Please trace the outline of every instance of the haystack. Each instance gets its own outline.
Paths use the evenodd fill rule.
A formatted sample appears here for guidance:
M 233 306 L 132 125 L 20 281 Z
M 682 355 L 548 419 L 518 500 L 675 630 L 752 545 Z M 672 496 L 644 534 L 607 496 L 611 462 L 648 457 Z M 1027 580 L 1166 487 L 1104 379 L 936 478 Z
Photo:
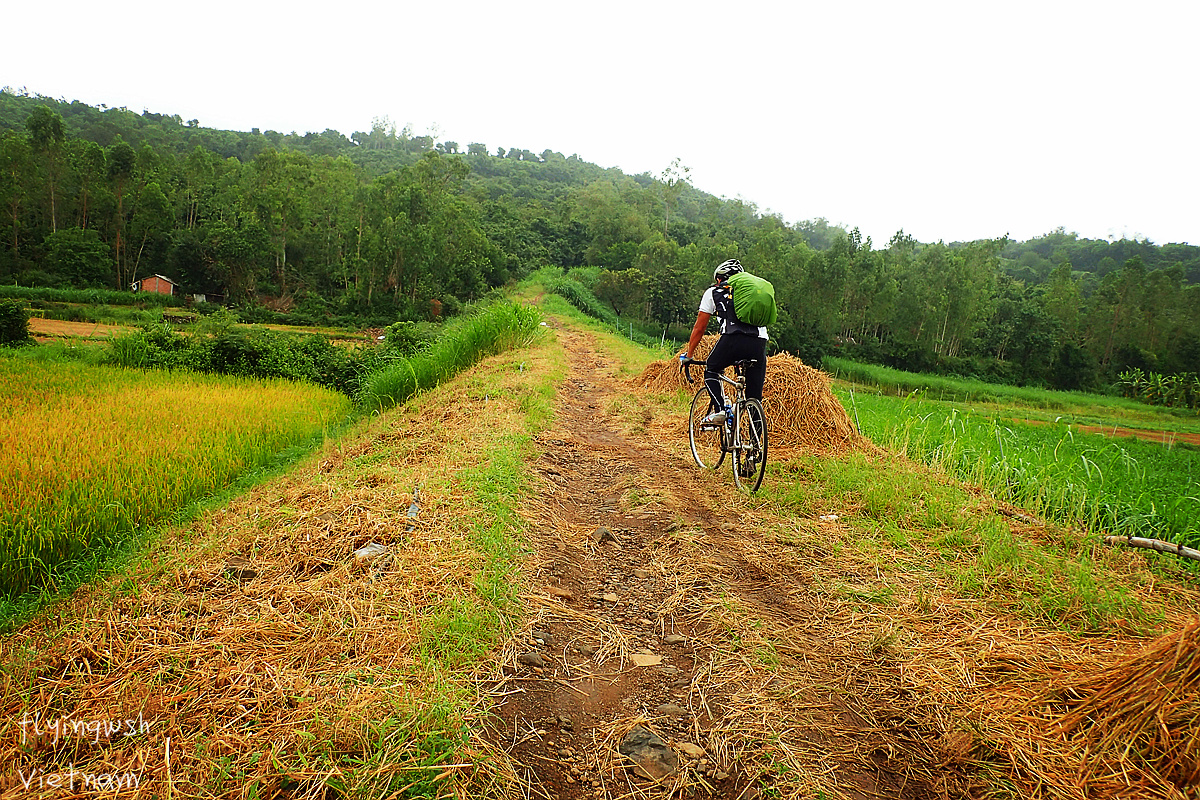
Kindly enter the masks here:
M 798 358 L 786 353 L 780 353 L 767 358 L 767 375 L 763 393 L 763 401 L 769 424 L 771 449 L 801 448 L 822 451 L 863 447 L 867 442 L 857 432 L 845 410 L 830 389 L 830 377 L 825 373 L 807 366 Z M 637 387 L 652 391 L 694 390 L 700 386 L 701 370 L 693 369 L 692 374 L 696 383 L 690 386 L 679 369 L 677 358 L 651 363 L 633 382 Z M 704 360 L 718 339 L 714 334 L 702 338 L 693 357 Z M 734 377 L 730 369 L 727 376 Z
M 1026 706 L 1032 713 L 1026 719 L 1028 727 L 1062 743 L 1052 746 L 1034 736 L 1012 748 L 1014 764 L 1028 772 L 1031 784 L 1054 788 L 1060 796 L 1161 798 L 1190 796 L 1200 784 L 1200 618 L 1194 618 L 1179 630 L 1153 641 L 1144 651 L 1106 663 L 1072 664 Z

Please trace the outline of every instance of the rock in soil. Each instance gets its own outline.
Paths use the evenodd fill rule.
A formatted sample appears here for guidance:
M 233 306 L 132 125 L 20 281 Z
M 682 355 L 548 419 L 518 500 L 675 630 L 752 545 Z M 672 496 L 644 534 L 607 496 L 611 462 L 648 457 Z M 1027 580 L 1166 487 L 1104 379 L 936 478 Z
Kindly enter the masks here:
M 629 732 L 619 746 L 618 751 L 635 763 L 637 774 L 656 781 L 660 781 L 676 772 L 679 766 L 678 756 L 663 740 L 642 726 L 638 726 Z
M 527 652 L 518 656 L 518 661 L 522 664 L 533 667 L 546 667 L 546 662 L 545 658 L 541 653 L 535 652 Z

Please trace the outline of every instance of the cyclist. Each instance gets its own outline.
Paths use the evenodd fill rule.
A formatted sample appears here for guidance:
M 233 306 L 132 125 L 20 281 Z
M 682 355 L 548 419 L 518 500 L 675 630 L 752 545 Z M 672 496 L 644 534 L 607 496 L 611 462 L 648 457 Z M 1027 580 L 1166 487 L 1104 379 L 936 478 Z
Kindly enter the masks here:
M 708 356 L 705 371 L 705 383 L 710 395 L 710 412 L 702 424 L 712 425 L 724 423 L 726 417 L 724 396 L 721 383 L 717 376 L 736 361 L 752 359 L 756 362 L 745 370 L 747 397 L 761 400 L 766 371 L 766 348 L 768 337 L 766 328 L 741 322 L 737 318 L 728 281 L 731 276 L 745 271 L 737 259 L 729 259 L 716 266 L 713 277 L 714 285 L 706 289 L 701 299 L 696 321 L 690 335 L 686 353 L 679 356 L 681 367 L 690 362 L 712 316 L 716 314 L 720 324 L 720 338 Z

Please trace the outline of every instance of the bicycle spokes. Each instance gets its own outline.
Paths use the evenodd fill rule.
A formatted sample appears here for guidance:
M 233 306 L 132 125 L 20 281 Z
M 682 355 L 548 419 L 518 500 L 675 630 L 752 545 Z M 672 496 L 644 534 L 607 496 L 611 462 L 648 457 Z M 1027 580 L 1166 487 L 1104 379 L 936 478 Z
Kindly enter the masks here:
M 737 430 L 734 437 L 734 472 L 735 482 L 738 486 L 751 492 L 755 492 L 761 484 L 765 470 L 767 450 L 767 436 L 766 419 L 759 401 L 752 399 L 746 401 L 745 405 L 737 416 Z
M 703 422 L 709 413 L 710 396 L 706 388 L 701 388 L 694 397 L 691 407 L 689 426 L 689 441 L 693 457 L 698 465 L 710 469 L 716 469 L 723 461 L 728 448 L 727 439 L 727 426 L 723 423 L 714 425 Z

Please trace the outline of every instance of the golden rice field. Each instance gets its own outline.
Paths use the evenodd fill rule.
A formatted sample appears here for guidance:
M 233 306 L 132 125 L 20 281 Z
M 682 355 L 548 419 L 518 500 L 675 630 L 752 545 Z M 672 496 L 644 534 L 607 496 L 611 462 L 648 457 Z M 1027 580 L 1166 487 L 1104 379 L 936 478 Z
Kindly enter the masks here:
M 155 524 L 190 502 L 228 485 L 237 475 L 261 465 L 287 446 L 306 440 L 347 416 L 351 401 L 339 393 L 306 384 L 163 372 L 142 372 L 72 363 L 40 364 L 0 358 L 0 592 L 11 595 L 43 582 L 53 566 L 118 540 L 142 526 Z

